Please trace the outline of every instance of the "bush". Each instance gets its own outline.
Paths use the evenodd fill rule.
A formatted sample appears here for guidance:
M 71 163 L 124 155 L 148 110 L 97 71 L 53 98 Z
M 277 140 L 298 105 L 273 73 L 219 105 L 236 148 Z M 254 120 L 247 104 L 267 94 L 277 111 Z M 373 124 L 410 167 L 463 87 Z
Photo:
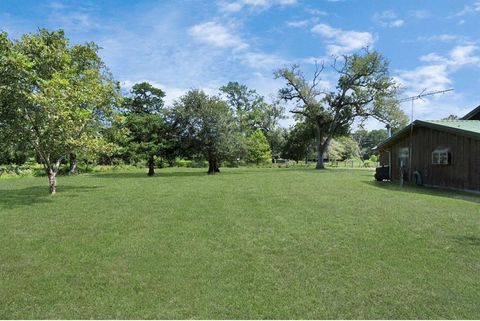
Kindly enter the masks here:
M 0 178 L 30 177 L 32 176 L 37 177 L 46 176 L 45 170 L 41 164 L 35 163 L 27 163 L 23 165 L 16 165 L 12 164 L 6 165 L 0 165 Z M 135 166 L 123 164 L 124 165 L 118 165 L 112 166 L 108 165 L 84 166 L 78 166 L 78 173 L 97 173 L 108 172 L 118 170 L 128 170 L 135 169 Z M 68 175 L 69 169 L 69 164 L 62 164 L 58 171 L 58 175 Z
M 208 162 L 205 160 L 188 160 L 180 159 L 175 162 L 175 166 L 179 167 L 198 168 L 203 168 L 208 167 Z

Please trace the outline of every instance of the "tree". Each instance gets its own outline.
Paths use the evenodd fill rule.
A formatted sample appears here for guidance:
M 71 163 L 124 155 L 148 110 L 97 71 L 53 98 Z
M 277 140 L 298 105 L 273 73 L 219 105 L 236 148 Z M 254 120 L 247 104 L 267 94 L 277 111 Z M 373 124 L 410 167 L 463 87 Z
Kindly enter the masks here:
M 442 119 L 443 120 L 458 120 L 459 118 L 457 115 L 451 114 L 450 115 Z
M 344 149 L 342 156 L 343 159 L 350 159 L 359 158 L 360 156 L 360 149 L 358 143 L 353 139 L 349 136 L 340 136 L 342 137 L 337 137 L 336 139 L 339 143 L 343 145 Z
M 358 144 L 360 148 L 360 152 L 362 159 L 366 160 L 370 158 L 374 153 L 373 148 L 379 144 L 383 141 L 388 138 L 387 130 L 383 129 L 368 131 L 362 128 L 353 133 L 352 137 Z
M 235 82 L 229 82 L 227 85 L 220 88 L 221 92 L 225 97 L 234 115 L 240 129 L 245 138 L 258 129 L 262 130 L 268 141 L 271 150 L 278 154 L 280 153 L 280 139 L 278 127 L 278 121 L 283 118 L 283 108 L 277 103 L 267 103 L 264 97 L 258 94 L 255 90 L 249 89 L 246 85 Z
M 332 139 L 327 149 L 327 156 L 330 162 L 336 162 L 344 158 L 345 150 L 345 146 L 339 141 L 335 139 Z
M 358 158 L 360 154 L 359 147 L 356 141 L 354 141 L 351 137 L 347 136 L 343 136 L 332 139 L 327 149 L 327 153 L 329 161 L 336 161 L 341 160 Z
M 311 159 L 313 148 L 314 150 L 315 130 L 314 126 L 310 123 L 302 122 L 298 122 L 288 132 L 284 146 L 283 145 L 282 157 L 289 159 L 292 159 L 296 161 L 303 160 L 307 163 L 309 159 Z
M 226 102 L 215 96 L 209 96 L 200 90 L 191 90 L 174 103 L 171 112 L 175 130 L 174 131 L 181 143 L 182 149 L 181 154 L 192 157 L 202 157 L 208 160 L 209 165 L 208 174 L 214 174 L 220 171 L 219 168 L 220 161 L 234 158 L 238 155 L 239 143 L 241 137 L 237 124 L 231 111 Z
M 71 46 L 62 30 L 50 32 L 42 28 L 38 33 L 25 35 L 19 40 L 11 41 L 5 32 L 0 34 L 0 123 L 2 139 L 28 142 L 37 153 L 48 177 L 50 194 L 56 193 L 56 175 L 62 161 L 69 153 L 104 145 L 99 133 L 101 119 L 117 101 L 119 96 L 119 86 L 113 79 L 98 55 L 98 47 L 93 43 Z
M 148 176 L 153 176 L 155 172 L 155 157 L 162 156 L 163 152 L 169 147 L 169 142 L 167 138 L 168 131 L 168 126 L 165 115 L 163 98 L 165 94 L 162 90 L 157 88 L 146 82 L 142 82 L 134 85 L 129 96 L 124 99 L 123 109 L 125 114 L 124 125 L 128 130 L 128 144 L 130 149 L 139 154 L 146 156 L 148 167 Z
M 366 51 L 361 54 L 346 55 L 335 59 L 332 65 L 333 70 L 339 75 L 336 89 L 323 91 L 320 87 L 320 75 L 324 68 L 316 66 L 312 82 L 309 83 L 297 65 L 275 71 L 276 78 L 283 78 L 286 82 L 286 87 L 279 91 L 280 97 L 286 101 L 293 101 L 297 103 L 296 107 L 291 111 L 301 119 L 312 123 L 315 127 L 317 158 L 316 169 L 324 169 L 323 156 L 332 138 L 348 134 L 350 128 L 355 119 L 364 119 L 368 117 L 373 117 L 384 122 L 388 122 L 393 119 L 392 115 L 400 110 L 394 98 L 397 90 L 394 80 L 388 74 L 388 63 L 379 53 Z
M 247 160 L 254 163 L 258 164 L 267 162 L 271 161 L 272 155 L 270 147 L 266 138 L 263 132 L 259 129 L 255 130 L 248 138 L 247 142 L 248 150 Z

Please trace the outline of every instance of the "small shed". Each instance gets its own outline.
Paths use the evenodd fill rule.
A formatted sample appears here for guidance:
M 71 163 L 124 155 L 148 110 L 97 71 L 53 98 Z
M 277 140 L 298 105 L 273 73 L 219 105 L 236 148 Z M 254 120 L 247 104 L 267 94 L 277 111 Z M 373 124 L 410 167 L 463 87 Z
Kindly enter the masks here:
M 402 129 L 377 146 L 380 156 L 380 165 L 389 165 L 389 176 L 391 180 L 396 181 L 402 180 L 428 186 L 449 188 L 465 190 L 480 191 L 480 106 L 460 119 L 456 120 L 443 120 L 425 121 L 417 120 Z

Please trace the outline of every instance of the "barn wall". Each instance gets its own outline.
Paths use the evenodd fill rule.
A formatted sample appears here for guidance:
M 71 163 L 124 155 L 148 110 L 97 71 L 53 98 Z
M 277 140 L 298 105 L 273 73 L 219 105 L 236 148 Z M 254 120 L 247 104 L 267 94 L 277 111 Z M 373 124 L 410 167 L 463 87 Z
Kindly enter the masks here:
M 480 141 L 472 138 L 428 128 L 418 126 L 414 128 L 412 138 L 413 144 L 410 156 L 412 159 L 412 173 L 418 170 L 421 174 L 425 185 L 448 187 L 473 190 L 480 190 Z M 400 178 L 399 149 L 405 147 L 409 148 L 410 134 L 408 134 L 384 150 L 384 154 L 387 150 L 391 152 L 392 169 L 391 170 L 393 180 L 398 181 Z M 450 165 L 432 165 L 432 152 L 437 148 L 449 148 L 452 157 L 452 161 Z M 383 156 L 381 164 L 388 165 L 388 159 Z

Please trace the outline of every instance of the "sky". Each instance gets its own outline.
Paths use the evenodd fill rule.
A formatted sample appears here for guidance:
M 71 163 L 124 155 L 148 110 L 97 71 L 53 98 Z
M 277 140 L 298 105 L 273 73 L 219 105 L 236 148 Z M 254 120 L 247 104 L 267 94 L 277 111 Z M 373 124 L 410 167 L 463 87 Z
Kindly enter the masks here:
M 284 83 L 273 75 L 274 70 L 293 64 L 299 64 L 307 77 L 311 77 L 316 61 L 327 66 L 322 76 L 322 86 L 327 89 L 335 87 L 336 75 L 329 66 L 335 56 L 354 53 L 366 47 L 378 51 L 390 61 L 390 73 L 404 89 L 399 98 L 414 96 L 420 93 L 453 88 L 452 92 L 414 101 L 414 119 L 438 119 L 453 114 L 461 116 L 480 104 L 480 1 L 442 0 L 403 1 L 371 0 L 186 0 L 158 1 L 142 0 L 104 1 L 81 0 L 0 0 L 0 29 L 14 39 L 25 33 L 36 32 L 37 28 L 64 29 L 72 44 L 93 41 L 101 47 L 100 55 L 126 91 L 136 82 L 147 81 L 166 91 L 168 104 L 190 89 L 199 88 L 210 94 L 218 94 L 218 88 L 232 81 L 244 83 L 268 98 L 275 95 Z M 384 126 L 371 120 L 366 128 L 379 128 Z M 411 104 L 407 102 L 401 105 L 410 117 Z M 288 119 L 283 122 L 284 127 L 292 124 Z

